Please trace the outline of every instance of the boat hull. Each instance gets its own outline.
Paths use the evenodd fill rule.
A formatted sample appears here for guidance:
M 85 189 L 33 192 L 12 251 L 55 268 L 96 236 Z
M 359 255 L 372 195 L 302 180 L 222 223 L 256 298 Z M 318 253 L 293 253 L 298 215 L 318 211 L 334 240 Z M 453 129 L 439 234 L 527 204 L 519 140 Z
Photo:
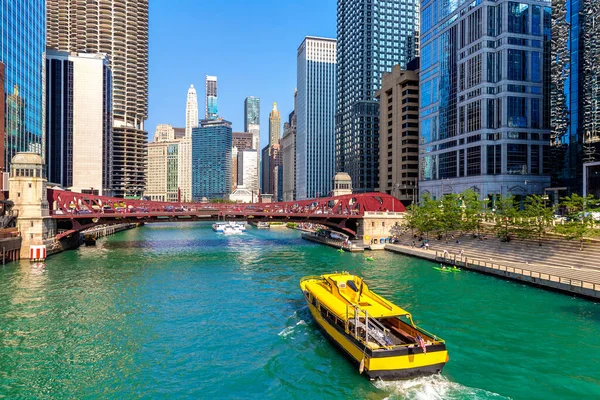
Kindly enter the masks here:
M 327 338 L 345 353 L 355 365 L 359 365 L 364 357 L 364 374 L 370 379 L 392 380 L 407 379 L 441 373 L 448 357 L 445 345 L 441 344 L 427 347 L 427 353 L 423 353 L 422 349 L 417 346 L 411 348 L 405 347 L 400 349 L 376 351 L 367 348 L 351 336 L 344 332 L 344 328 L 338 326 L 329 321 L 313 304 L 309 302 L 305 295 L 310 312 L 317 325 Z

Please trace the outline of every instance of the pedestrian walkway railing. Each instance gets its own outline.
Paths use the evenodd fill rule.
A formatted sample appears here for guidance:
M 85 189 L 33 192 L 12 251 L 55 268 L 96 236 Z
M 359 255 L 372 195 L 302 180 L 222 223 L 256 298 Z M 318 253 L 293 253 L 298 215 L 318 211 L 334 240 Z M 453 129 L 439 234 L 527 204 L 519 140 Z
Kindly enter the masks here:
M 553 274 L 530 270 L 525 268 L 503 265 L 488 261 L 484 261 L 472 258 L 462 257 L 455 254 L 451 254 L 443 252 L 436 251 L 435 257 L 435 261 L 467 268 L 478 269 L 474 267 L 484 268 L 489 270 L 505 272 L 557 283 L 579 288 L 596 291 L 595 297 L 600 297 L 600 284 L 588 281 L 568 278 Z

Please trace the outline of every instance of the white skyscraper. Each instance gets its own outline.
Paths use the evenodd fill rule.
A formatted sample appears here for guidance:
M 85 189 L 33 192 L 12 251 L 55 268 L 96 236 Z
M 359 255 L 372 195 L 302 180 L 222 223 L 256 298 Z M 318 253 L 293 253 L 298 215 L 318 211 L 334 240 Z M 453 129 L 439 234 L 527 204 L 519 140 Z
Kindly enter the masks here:
M 192 189 L 192 148 L 191 144 L 192 136 L 192 129 L 198 127 L 198 107 L 197 94 L 193 84 L 188 90 L 186 106 L 186 130 L 185 137 L 180 141 L 178 152 L 179 159 L 178 168 L 178 184 L 181 195 L 181 201 L 191 201 Z
M 198 103 L 196 90 L 192 84 L 188 90 L 186 108 L 186 137 L 191 137 L 193 128 L 198 127 L 198 120 L 199 122 L 198 113 Z

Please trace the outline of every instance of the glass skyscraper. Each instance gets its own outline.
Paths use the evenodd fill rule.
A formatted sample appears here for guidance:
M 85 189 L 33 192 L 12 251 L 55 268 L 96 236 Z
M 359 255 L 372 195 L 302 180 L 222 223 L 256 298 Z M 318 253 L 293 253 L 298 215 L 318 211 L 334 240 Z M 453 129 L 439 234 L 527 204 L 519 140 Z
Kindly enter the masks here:
M 418 0 L 339 0 L 337 10 L 337 101 L 336 124 L 336 168 L 338 172 L 347 172 L 351 176 L 355 192 L 372 192 L 378 184 L 378 167 L 379 155 L 378 132 L 378 119 L 379 107 L 374 98 L 375 92 L 380 88 L 382 73 L 391 71 L 394 65 L 400 64 L 403 69 L 408 62 L 418 55 L 419 44 L 418 39 L 419 23 Z
M 252 149 L 259 151 L 260 142 L 260 100 L 258 97 L 250 96 L 245 99 L 244 104 L 244 131 L 253 134 L 253 138 Z
M 300 200 L 322 196 L 327 196 L 333 188 L 333 177 L 335 173 L 335 123 L 336 101 L 336 40 L 312 37 L 306 37 L 298 49 L 297 66 L 297 100 L 296 119 L 297 123 L 296 140 L 296 198 Z
M 44 116 L 44 87 L 43 83 L 46 21 L 46 0 L 12 1 L 0 1 L 0 62 L 5 63 L 5 104 L 0 105 L 5 108 L 5 119 L 1 123 L 5 123 L 5 136 L 4 165 L 9 171 L 11 158 L 18 152 L 28 151 L 37 153 L 43 156 Z
M 582 193 L 582 171 L 584 162 L 600 162 L 600 70 L 600 3 L 596 0 L 553 0 L 552 31 L 553 42 L 552 49 L 552 141 L 554 159 L 553 186 L 566 187 L 569 192 Z
M 493 198 L 497 195 L 510 195 L 521 196 L 532 193 L 542 193 L 550 184 L 549 121 L 549 61 L 551 14 L 549 1 L 527 0 L 519 2 L 500 0 L 493 3 L 477 0 L 471 3 L 440 0 L 421 0 L 420 135 L 420 193 L 428 193 L 435 197 L 472 188 L 483 197 Z
M 192 201 L 200 201 L 204 196 L 208 199 L 222 199 L 231 193 L 232 177 L 232 127 L 230 122 L 223 120 L 201 120 L 199 128 L 193 128 L 192 139 Z
M 213 120 L 217 119 L 218 115 L 218 101 L 217 76 L 210 76 L 206 75 L 205 86 L 206 95 L 205 100 L 205 118 Z

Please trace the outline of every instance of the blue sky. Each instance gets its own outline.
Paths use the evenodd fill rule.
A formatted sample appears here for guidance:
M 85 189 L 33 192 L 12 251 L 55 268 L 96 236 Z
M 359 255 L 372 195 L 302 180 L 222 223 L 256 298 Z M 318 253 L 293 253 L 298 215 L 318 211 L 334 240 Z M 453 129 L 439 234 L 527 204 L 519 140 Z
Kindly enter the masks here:
M 284 123 L 293 108 L 293 93 L 296 86 L 296 51 L 305 36 L 336 37 L 336 0 L 212 0 L 151 0 L 150 4 L 149 45 L 149 117 L 145 126 L 151 141 L 157 124 L 164 123 L 185 127 L 185 106 L 188 87 L 191 83 L 197 88 L 200 116 L 204 116 L 204 75 L 217 75 L 219 85 L 219 115 L 232 122 L 234 131 L 243 131 L 243 104 L 245 97 L 253 95 L 261 98 L 261 147 L 268 143 L 268 116 L 273 102 L 277 102 Z

